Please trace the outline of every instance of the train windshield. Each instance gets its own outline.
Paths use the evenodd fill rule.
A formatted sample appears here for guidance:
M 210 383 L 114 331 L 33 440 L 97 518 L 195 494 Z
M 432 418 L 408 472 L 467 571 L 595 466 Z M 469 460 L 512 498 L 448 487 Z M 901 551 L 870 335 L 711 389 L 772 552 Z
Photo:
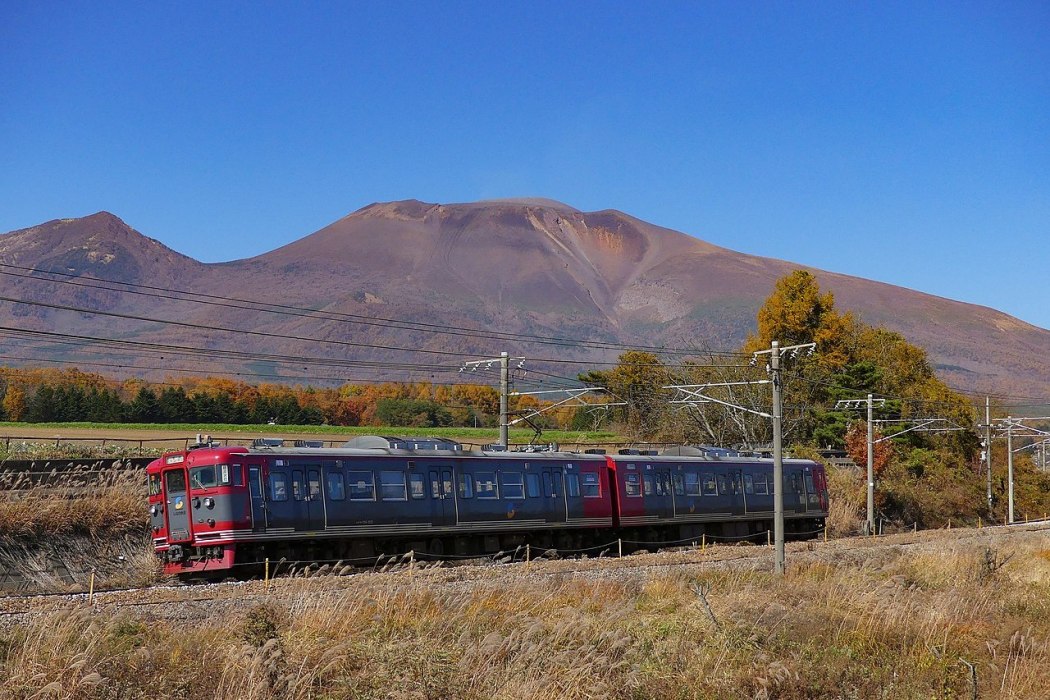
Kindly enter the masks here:
M 192 468 L 190 471 L 191 488 L 208 488 L 217 486 L 230 484 L 230 468 L 228 464 L 220 464 Z M 240 476 L 240 465 L 235 465 L 235 470 Z
M 199 467 L 191 469 L 190 474 L 192 487 L 197 488 L 205 488 L 217 486 L 217 480 L 216 469 L 214 465 Z

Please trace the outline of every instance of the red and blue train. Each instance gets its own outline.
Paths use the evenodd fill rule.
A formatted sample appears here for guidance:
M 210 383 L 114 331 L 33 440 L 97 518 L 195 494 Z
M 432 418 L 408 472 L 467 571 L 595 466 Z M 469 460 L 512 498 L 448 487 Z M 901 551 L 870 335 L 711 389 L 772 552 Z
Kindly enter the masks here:
M 335 449 L 314 443 L 261 440 L 249 447 L 202 445 L 164 455 L 147 466 L 152 539 L 167 574 L 218 575 L 282 558 L 295 561 L 360 560 L 412 550 L 433 555 L 476 555 L 511 550 L 526 543 L 537 549 L 581 550 L 618 539 L 631 543 L 668 543 L 709 538 L 762 539 L 773 527 L 773 460 L 713 455 L 698 448 L 680 447 L 657 453 L 604 454 L 470 450 L 443 438 L 358 437 Z M 822 530 L 829 509 L 824 467 L 809 460 L 783 460 L 785 531 L 788 537 L 812 537 Z

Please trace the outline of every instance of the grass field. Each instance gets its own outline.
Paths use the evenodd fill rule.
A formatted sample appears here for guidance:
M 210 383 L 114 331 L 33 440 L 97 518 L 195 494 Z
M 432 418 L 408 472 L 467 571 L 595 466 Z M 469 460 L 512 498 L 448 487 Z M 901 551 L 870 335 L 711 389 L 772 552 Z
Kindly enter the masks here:
M 154 589 L 141 595 L 105 594 L 92 606 L 63 599 L 0 600 L 0 655 L 1 697 L 138 698 L 340 698 L 418 700 L 704 699 L 991 698 L 1043 700 L 1050 685 L 1050 555 L 1046 531 L 987 528 L 790 545 L 787 576 L 770 574 L 771 554 L 764 547 L 715 547 L 708 550 L 609 559 L 390 572 L 342 577 L 313 577 L 210 587 Z

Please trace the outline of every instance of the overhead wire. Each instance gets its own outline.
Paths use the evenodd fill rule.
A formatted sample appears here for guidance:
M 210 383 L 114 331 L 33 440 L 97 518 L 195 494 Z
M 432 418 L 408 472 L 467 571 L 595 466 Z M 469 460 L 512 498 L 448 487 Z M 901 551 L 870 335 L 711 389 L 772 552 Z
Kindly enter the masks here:
M 670 355 L 685 355 L 708 354 L 714 356 L 736 356 L 741 354 L 733 351 L 709 351 L 701 352 L 697 350 L 574 338 L 568 338 L 496 331 L 450 325 L 318 310 L 255 300 L 227 297 L 98 278 L 86 278 L 70 273 L 19 266 L 0 262 L 0 274 L 31 280 L 56 283 L 152 297 L 170 301 L 187 301 L 200 304 L 286 315 L 332 320 L 404 330 L 432 332 L 436 334 L 465 336 L 484 339 L 504 340 L 572 347 L 588 346 L 600 350 L 641 350 Z M 46 279 L 29 273 L 47 274 L 68 279 Z M 110 285 L 121 285 L 121 289 Z

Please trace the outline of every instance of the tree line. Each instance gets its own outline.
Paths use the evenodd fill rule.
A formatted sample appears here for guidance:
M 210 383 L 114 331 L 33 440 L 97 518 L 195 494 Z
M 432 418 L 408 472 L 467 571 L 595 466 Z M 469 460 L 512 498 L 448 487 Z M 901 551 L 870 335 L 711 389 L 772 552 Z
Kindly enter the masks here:
M 271 384 L 253 385 L 221 378 L 193 377 L 154 385 L 138 379 L 116 381 L 97 374 L 75 370 L 0 368 L 0 419 L 18 422 L 72 422 L 194 424 L 199 423 L 249 424 L 442 427 L 449 426 L 495 427 L 498 423 L 499 397 L 496 388 L 480 385 L 443 386 L 426 382 L 349 385 L 333 388 Z M 516 399 L 515 408 L 537 405 L 529 396 Z

